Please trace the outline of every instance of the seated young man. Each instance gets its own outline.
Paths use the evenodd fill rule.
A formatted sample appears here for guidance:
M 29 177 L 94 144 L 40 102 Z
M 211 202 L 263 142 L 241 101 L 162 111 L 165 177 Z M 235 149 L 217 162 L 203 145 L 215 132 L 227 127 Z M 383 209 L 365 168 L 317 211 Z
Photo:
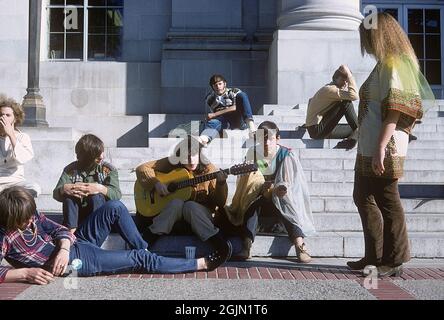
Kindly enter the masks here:
M 312 139 L 344 139 L 334 148 L 351 149 L 357 144 L 358 127 L 358 123 L 356 114 L 352 102 L 358 99 L 358 94 L 355 79 L 347 66 L 342 65 L 335 72 L 332 78 L 333 81 L 320 89 L 309 101 L 305 126 L 309 134 Z M 342 124 L 338 124 L 340 120 L 345 115 L 348 125 Z
M 260 171 L 252 173 L 247 177 L 240 178 L 231 206 L 226 206 L 223 211 L 218 211 L 218 222 L 230 233 L 235 232 L 243 238 L 243 251 L 237 256 L 242 259 L 247 259 L 250 255 L 250 248 L 258 229 L 270 229 L 275 225 L 282 223 L 288 234 L 289 239 L 295 246 L 297 256 L 300 262 L 309 263 L 311 259 L 304 241 L 305 236 L 315 233 L 312 215 L 308 187 L 302 167 L 296 155 L 289 149 L 279 144 L 280 133 L 276 124 L 268 120 L 259 125 L 256 135 L 259 142 L 259 145 L 248 150 L 246 160 L 256 162 Z
M 205 98 L 207 104 L 212 112 L 207 114 L 207 120 L 205 123 L 204 128 L 199 138 L 200 142 L 205 146 L 207 144 L 213 139 L 219 136 L 223 129 L 244 129 L 248 128 L 251 134 L 255 133 L 255 128 L 251 105 L 247 94 L 236 88 L 228 88 L 225 78 L 221 75 L 214 74 L 210 79 L 209 84 L 212 90 Z
M 147 250 L 148 245 L 141 237 L 126 207 L 119 201 L 109 201 L 103 206 L 87 217 L 84 222 L 73 235 L 67 228 L 60 225 L 47 218 L 36 210 L 36 205 L 32 196 L 23 187 L 13 187 L 0 192 L 0 263 L 4 257 L 12 267 L 0 266 L 0 284 L 4 282 L 26 282 L 43 285 L 53 281 L 54 277 L 67 275 L 67 268 L 76 258 L 82 262 L 77 276 L 85 277 L 103 274 L 110 274 L 140 271 L 148 273 L 178 273 L 202 270 L 214 270 L 219 264 L 215 264 L 211 254 L 208 258 L 190 259 L 170 258 L 156 255 Z M 112 229 L 116 229 L 131 249 L 111 251 L 100 248 Z
M 171 233 L 176 223 L 180 221 L 188 223 L 193 231 L 202 241 L 207 242 L 217 250 L 220 259 L 224 262 L 230 258 L 232 251 L 231 243 L 225 240 L 218 228 L 214 225 L 212 216 L 215 211 L 216 207 L 223 207 L 227 199 L 228 189 L 226 181 L 227 177 L 223 172 L 219 172 L 215 179 L 199 183 L 193 186 L 193 194 L 190 200 L 172 199 L 166 207 L 162 209 L 160 213 L 152 218 L 136 213 L 136 223 L 144 239 L 151 244 L 161 235 L 167 235 Z M 169 192 L 167 186 L 161 183 L 155 176 L 159 173 L 168 173 L 177 168 L 183 168 L 195 176 L 199 176 L 218 171 L 218 169 L 201 154 L 201 145 L 196 138 L 189 136 L 177 145 L 171 156 L 142 164 L 136 168 L 137 179 L 144 189 L 148 191 L 155 190 L 159 196 L 167 196 Z
M 0 148 L 1 152 L 0 159 L 0 191 L 13 186 L 22 186 L 28 190 L 36 198 L 41 192 L 41 187 L 37 184 L 26 180 L 24 172 L 24 164 L 30 161 L 34 156 L 31 140 L 27 134 L 20 131 L 17 127 L 23 123 L 25 116 L 22 106 L 13 99 L 0 94 Z
M 117 169 L 109 163 L 104 161 L 104 144 L 96 135 L 88 134 L 80 138 L 75 147 L 75 151 L 77 156 L 77 160 L 65 167 L 61 176 L 53 192 L 53 198 L 58 201 L 63 203 L 63 225 L 67 227 L 74 233 L 76 229 L 90 213 L 102 206 L 108 200 L 119 200 L 121 196 Z

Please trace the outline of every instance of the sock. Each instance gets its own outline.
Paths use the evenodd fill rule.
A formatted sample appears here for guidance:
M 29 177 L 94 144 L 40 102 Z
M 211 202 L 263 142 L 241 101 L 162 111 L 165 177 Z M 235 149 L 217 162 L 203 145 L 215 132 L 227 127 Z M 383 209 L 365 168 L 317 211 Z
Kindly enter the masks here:
M 255 132 L 256 130 L 256 128 L 253 120 L 251 119 L 247 119 L 246 121 L 249 129 L 251 133 L 252 132 Z

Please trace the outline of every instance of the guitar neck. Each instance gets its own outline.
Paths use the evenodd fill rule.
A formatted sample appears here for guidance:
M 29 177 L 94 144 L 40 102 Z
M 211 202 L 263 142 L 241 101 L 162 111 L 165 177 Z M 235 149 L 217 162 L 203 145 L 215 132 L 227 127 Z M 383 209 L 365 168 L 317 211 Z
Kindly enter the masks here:
M 192 186 L 211 180 L 215 179 L 217 175 L 219 172 L 223 172 L 227 174 L 230 174 L 229 169 L 226 169 L 222 170 L 207 174 L 190 179 L 179 182 L 176 185 L 178 190 L 179 189 L 180 189 Z

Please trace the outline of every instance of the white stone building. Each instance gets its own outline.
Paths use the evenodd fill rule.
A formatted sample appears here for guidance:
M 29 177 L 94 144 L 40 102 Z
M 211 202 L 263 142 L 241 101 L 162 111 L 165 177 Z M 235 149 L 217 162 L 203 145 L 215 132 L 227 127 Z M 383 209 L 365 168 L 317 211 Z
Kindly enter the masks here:
M 356 30 L 366 5 L 374 5 L 395 15 L 411 38 L 427 76 L 439 98 L 443 96 L 444 63 L 443 34 L 444 1 L 439 0 L 340 0 L 121 0 L 43 0 L 40 39 L 40 90 L 46 109 L 46 119 L 51 127 L 73 127 L 82 131 L 104 132 L 110 137 L 107 145 L 144 146 L 144 140 L 136 139 L 146 128 L 146 114 L 151 113 L 202 113 L 205 109 L 203 98 L 208 89 L 208 79 L 214 73 L 223 73 L 230 84 L 247 91 L 256 111 L 266 103 L 289 104 L 304 103 L 322 85 L 328 81 L 334 68 L 341 63 L 349 64 L 360 82 L 365 78 L 374 61 L 360 57 L 358 36 Z M 21 101 L 26 92 L 27 78 L 28 0 L 0 0 L 0 90 Z M 108 131 L 109 117 L 114 120 L 113 131 Z M 86 121 L 91 115 L 95 121 Z

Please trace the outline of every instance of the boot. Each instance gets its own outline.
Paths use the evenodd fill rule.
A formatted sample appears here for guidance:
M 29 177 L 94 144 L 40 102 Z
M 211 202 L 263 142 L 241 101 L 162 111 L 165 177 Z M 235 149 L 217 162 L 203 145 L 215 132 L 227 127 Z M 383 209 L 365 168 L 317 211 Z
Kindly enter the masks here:
M 252 240 L 250 238 L 246 237 L 242 239 L 242 248 L 240 252 L 235 256 L 232 259 L 232 260 L 237 261 L 241 261 L 246 260 L 251 258 L 251 252 L 250 252 L 252 244 Z
M 311 262 L 312 258 L 311 257 L 308 253 L 305 243 L 304 242 L 301 246 L 295 245 L 296 253 L 297 257 L 301 263 L 307 263 Z

